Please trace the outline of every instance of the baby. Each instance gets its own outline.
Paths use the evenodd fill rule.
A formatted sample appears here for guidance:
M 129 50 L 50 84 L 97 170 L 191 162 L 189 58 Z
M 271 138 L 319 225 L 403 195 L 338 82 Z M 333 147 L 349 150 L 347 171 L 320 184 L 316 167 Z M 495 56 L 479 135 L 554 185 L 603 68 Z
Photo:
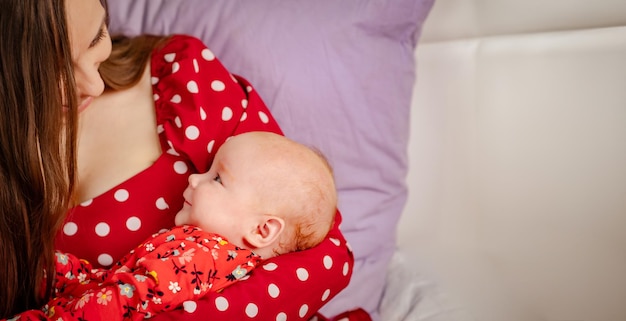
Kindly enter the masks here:
M 177 225 L 195 225 L 206 231 L 217 232 L 233 243 L 248 249 L 265 258 L 288 252 L 307 249 L 320 243 L 331 227 L 336 210 L 337 196 L 330 166 L 320 154 L 283 136 L 265 132 L 251 132 L 232 137 L 220 148 L 209 171 L 203 174 L 194 174 L 189 177 L 189 187 L 184 191 L 185 204 L 174 220 Z
M 265 258 L 313 247 L 322 241 L 332 226 L 336 212 L 337 196 L 331 168 L 321 155 L 305 146 L 279 135 L 265 132 L 250 132 L 231 137 L 218 151 L 209 172 L 190 175 L 188 188 L 184 192 L 185 204 L 175 217 L 176 227 L 156 234 L 123 258 L 109 270 L 92 270 L 90 265 L 83 261 L 75 262 L 67 255 L 57 253 L 57 275 L 64 275 L 55 285 L 57 296 L 49 305 L 55 307 L 47 312 L 50 318 L 63 316 L 68 313 L 88 319 L 125 320 L 141 320 L 156 313 L 172 310 L 186 301 L 199 299 L 209 291 L 217 291 L 242 278 Z

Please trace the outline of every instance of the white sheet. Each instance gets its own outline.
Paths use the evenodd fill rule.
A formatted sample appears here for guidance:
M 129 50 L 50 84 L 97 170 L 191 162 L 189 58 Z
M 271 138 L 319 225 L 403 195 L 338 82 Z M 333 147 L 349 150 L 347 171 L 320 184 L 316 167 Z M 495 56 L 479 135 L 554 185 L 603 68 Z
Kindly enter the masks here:
M 454 303 L 447 294 L 432 277 L 423 272 L 425 270 L 408 261 L 405 254 L 399 249 L 393 256 L 387 276 L 387 283 L 380 306 L 382 320 L 389 321 L 474 321 L 470 314 L 461 306 Z

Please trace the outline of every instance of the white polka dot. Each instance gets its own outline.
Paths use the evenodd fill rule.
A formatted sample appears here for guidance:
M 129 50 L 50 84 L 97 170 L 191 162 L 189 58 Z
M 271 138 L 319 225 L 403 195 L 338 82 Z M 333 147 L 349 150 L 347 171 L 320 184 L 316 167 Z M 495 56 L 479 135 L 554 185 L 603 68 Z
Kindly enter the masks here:
M 214 60 L 215 58 L 215 56 L 212 51 L 207 48 L 206 48 L 202 50 L 201 54 L 204 59 L 208 61 Z
M 199 137 L 200 133 L 198 127 L 194 126 L 190 126 L 186 128 L 185 132 L 185 136 L 190 140 L 195 140 Z
M 327 289 L 323 294 L 321 299 L 322 301 L 326 301 L 329 298 L 330 294 L 330 289 Z
M 229 107 L 224 107 L 222 111 L 222 120 L 225 121 L 229 121 L 233 116 L 233 112 L 231 108 Z
M 323 259 L 323 263 L 325 268 L 328 270 L 330 270 L 332 268 L 333 262 L 332 258 L 330 256 L 326 255 Z
M 338 321 L 349 321 L 349 318 L 344 317 L 344 318 L 339 319 Z
M 91 200 L 88 200 L 79 204 L 81 205 L 79 206 L 86 207 L 92 204 L 93 200 L 94 199 L 89 199 Z
M 241 122 L 245 121 L 247 118 L 247 113 L 245 112 L 243 112 L 241 116 L 240 121 Z
M 278 286 L 272 283 L 268 287 L 268 293 L 272 298 L 276 298 L 279 296 L 280 292 Z
M 340 241 L 337 239 L 333 238 L 329 238 L 331 242 L 337 246 L 340 246 Z
M 153 100 L 155 101 L 159 100 L 160 96 L 157 94 L 153 94 Z
M 346 242 L 346 246 L 350 252 L 353 252 L 351 244 L 348 242 Z
M 213 80 L 211 84 L 211 88 L 215 91 L 220 92 L 224 90 L 225 89 L 225 85 L 222 81 L 218 80 Z
M 254 303 L 250 303 L 246 306 L 245 311 L 246 315 L 251 318 L 256 317 L 258 313 L 258 307 Z
M 195 73 L 198 73 L 199 71 L 199 66 L 197 61 L 198 60 L 194 58 L 193 61 L 193 65 Z
M 207 115 L 205 111 L 202 107 L 199 108 L 201 120 L 206 120 L 207 116 Z
M 274 263 L 268 263 L 264 265 L 263 264 L 263 269 L 267 271 L 272 271 L 276 270 L 278 266 Z
M 253 88 L 251 86 L 247 86 L 246 89 L 249 94 L 251 92 Z
M 78 229 L 78 225 L 76 223 L 72 222 L 69 222 L 65 224 L 63 228 L 63 231 L 65 235 L 72 236 L 76 234 Z
M 192 80 L 187 83 L 187 88 L 190 93 L 194 93 L 194 94 L 199 92 L 198 86 L 196 82 Z
M 305 281 L 309 278 L 309 274 L 307 270 L 303 268 L 298 268 L 296 271 L 297 276 L 299 280 L 304 281 Z
M 304 318 L 308 311 L 308 306 L 309 305 L 305 304 L 300 307 L 299 314 L 300 318 Z
M 113 259 L 109 254 L 103 253 L 105 254 L 100 254 L 97 259 L 98 263 L 103 266 L 109 266 L 113 263 Z
M 174 122 L 177 127 L 180 128 L 182 127 L 182 119 L 181 121 L 180 116 L 179 118 L 178 116 L 174 118 Z
M 154 85 L 158 83 L 159 82 L 159 78 L 157 77 L 151 77 L 151 84 Z
M 164 132 L 164 128 L 162 124 L 161 125 L 157 125 L 157 133 L 160 134 Z
M 221 296 L 215 299 L 215 305 L 218 311 L 225 311 L 228 309 L 229 305 L 228 300 L 225 298 Z
M 175 156 L 179 156 L 179 154 L 172 148 L 171 148 L 167 150 L 167 153 Z
M 169 100 L 173 103 L 179 103 L 183 100 L 182 99 L 180 95 L 176 94 L 177 95 L 171 96 L 173 97 Z
M 266 115 L 263 111 L 259 111 L 258 114 L 261 121 L 265 124 L 267 124 L 269 122 L 269 118 L 267 114 Z
M 184 302 L 183 303 L 183 308 L 185 312 L 191 313 L 195 312 L 197 308 L 197 303 L 193 301 L 186 301 Z
M 244 109 L 247 108 L 248 104 L 248 100 L 247 99 L 243 99 L 241 102 L 241 104 Z
M 107 236 L 110 232 L 110 227 L 107 223 L 103 222 L 99 223 L 98 223 L 95 228 L 95 231 L 97 235 L 103 237 Z
M 168 140 L 167 143 L 170 148 L 167 151 L 167 153 L 175 156 L 180 156 L 176 151 L 173 146 L 171 142 L 171 141 Z
M 287 320 L 287 316 L 286 313 L 282 312 L 278 314 L 276 318 L 276 321 L 285 321 Z
M 169 53 L 164 55 L 164 59 L 168 62 L 173 62 L 176 56 L 176 53 Z
M 174 169 L 176 173 L 180 174 L 184 174 L 187 172 L 188 168 L 184 161 L 178 161 L 174 163 Z
M 157 208 L 157 209 L 161 210 L 165 210 L 169 208 L 169 206 L 163 197 L 161 197 L 156 200 L 155 204 Z
M 141 225 L 141 220 L 137 217 L 133 216 L 133 217 L 128 218 L 126 222 L 126 227 L 131 231 L 136 231 L 140 229 Z
M 212 140 L 208 143 L 207 147 L 207 151 L 210 153 L 211 153 L 214 146 L 215 141 L 213 140 Z
M 129 192 L 125 189 L 118 189 L 114 194 L 114 198 L 119 202 L 123 202 L 129 199 Z
M 174 62 L 172 65 L 172 74 L 176 73 L 178 70 L 179 72 L 180 66 L 178 62 Z
M 347 275 L 349 271 L 349 265 L 347 261 L 346 263 L 344 263 L 342 274 L 345 276 L 347 276 Z

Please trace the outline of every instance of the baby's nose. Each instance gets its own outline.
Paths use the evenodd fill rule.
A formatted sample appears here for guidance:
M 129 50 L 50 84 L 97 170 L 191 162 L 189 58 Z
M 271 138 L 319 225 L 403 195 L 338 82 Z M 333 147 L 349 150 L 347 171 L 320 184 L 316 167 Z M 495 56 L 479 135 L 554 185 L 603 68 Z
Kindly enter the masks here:
M 191 174 L 188 179 L 188 182 L 191 187 L 195 188 L 197 185 L 199 180 L 199 176 L 201 175 L 195 174 Z

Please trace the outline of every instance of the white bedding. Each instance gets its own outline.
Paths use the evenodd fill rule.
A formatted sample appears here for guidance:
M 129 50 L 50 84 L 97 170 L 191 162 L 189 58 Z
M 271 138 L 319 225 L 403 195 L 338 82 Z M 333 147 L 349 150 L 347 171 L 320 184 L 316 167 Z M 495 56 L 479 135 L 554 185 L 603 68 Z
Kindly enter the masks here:
M 453 296 L 479 321 L 537 321 L 541 320 L 626 321 L 626 201 L 626 77 L 626 2 L 622 0 L 585 1 L 555 0 L 437 0 L 425 24 L 417 54 L 417 81 L 412 108 L 409 148 L 408 202 L 399 225 L 399 246 L 420 266 L 410 266 L 415 271 L 434 271 L 430 276 L 418 273 L 412 281 L 391 290 L 383 303 L 387 312 L 396 301 L 401 311 L 388 312 L 392 318 L 407 313 L 407 301 L 397 293 L 408 293 L 416 303 L 416 320 L 426 320 L 430 316 L 455 311 L 458 306 L 440 298 Z
M 434 276 L 426 274 L 425 270 L 407 260 L 407 254 L 398 249 L 393 257 L 388 271 L 386 285 L 380 307 L 381 319 L 387 321 L 472 321 L 476 320 L 463 307 L 453 302 L 449 295 L 435 280 Z

